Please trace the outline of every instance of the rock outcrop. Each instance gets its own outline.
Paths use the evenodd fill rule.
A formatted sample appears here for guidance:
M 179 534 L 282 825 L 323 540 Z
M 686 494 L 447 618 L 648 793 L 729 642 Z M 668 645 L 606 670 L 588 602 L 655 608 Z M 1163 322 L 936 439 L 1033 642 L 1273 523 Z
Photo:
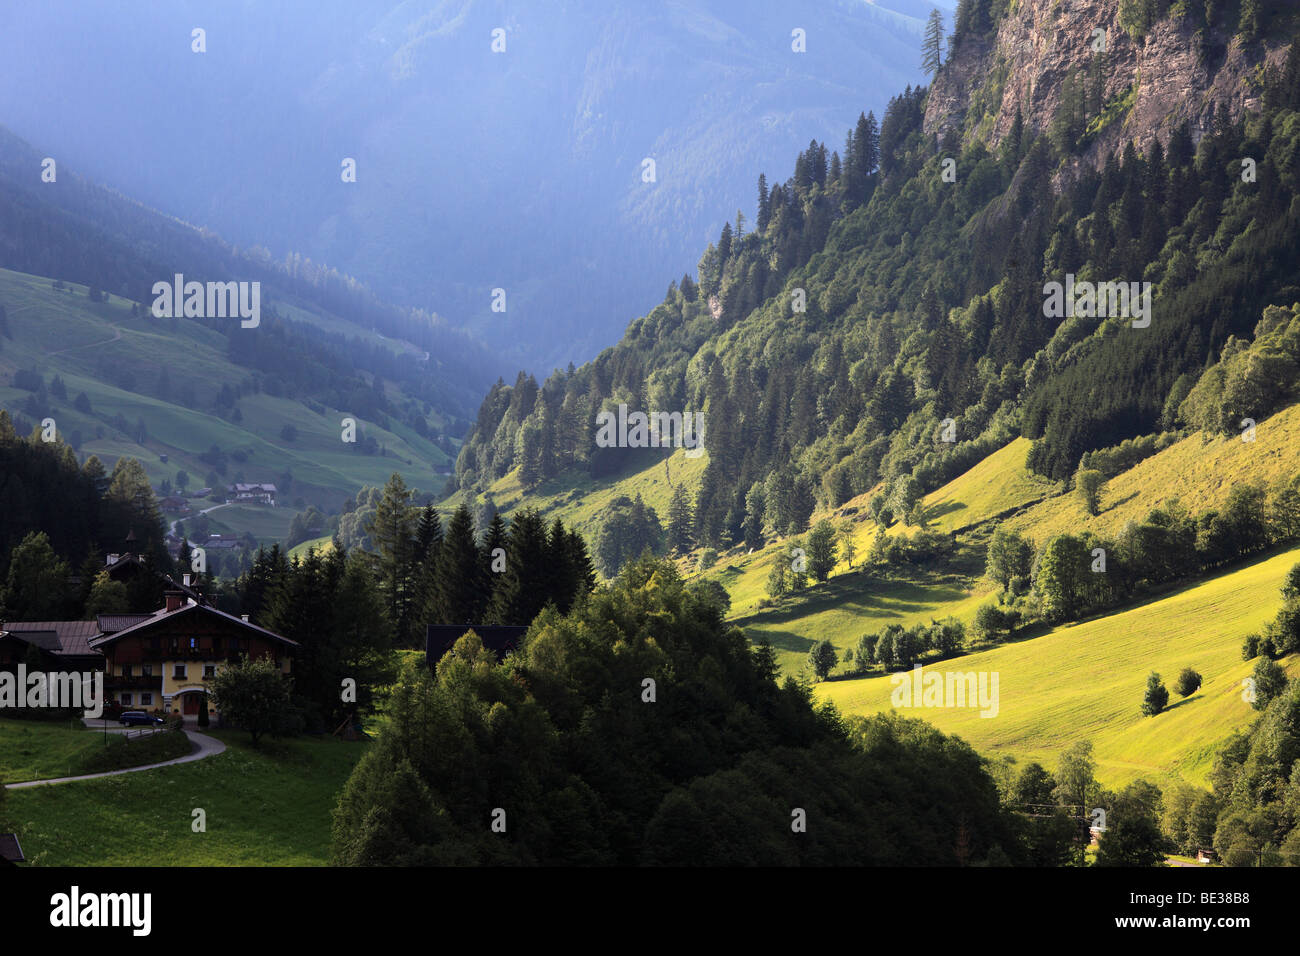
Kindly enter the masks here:
M 1069 76 L 1087 83 L 1096 56 L 1104 57 L 1097 69 L 1104 86 L 1103 103 L 1113 103 L 1114 117 L 1089 142 L 1082 161 L 1098 166 L 1132 139 L 1142 152 L 1155 136 L 1166 142 L 1171 128 L 1190 119 L 1194 141 L 1208 128 L 1221 105 L 1234 118 L 1258 105 L 1259 67 L 1264 60 L 1277 64 L 1286 56 L 1286 45 L 1275 40 L 1270 47 L 1259 43 L 1244 48 L 1237 37 L 1211 32 L 1204 43 L 1185 20 L 1168 16 L 1152 25 L 1144 37 L 1135 40 L 1119 25 L 1119 0 L 1019 0 L 989 37 L 966 39 L 933 81 L 927 103 L 925 130 L 941 137 L 950 129 L 958 130 L 965 144 L 977 139 L 995 148 L 1011 129 L 1018 109 L 1028 130 L 1045 132 L 1058 110 Z

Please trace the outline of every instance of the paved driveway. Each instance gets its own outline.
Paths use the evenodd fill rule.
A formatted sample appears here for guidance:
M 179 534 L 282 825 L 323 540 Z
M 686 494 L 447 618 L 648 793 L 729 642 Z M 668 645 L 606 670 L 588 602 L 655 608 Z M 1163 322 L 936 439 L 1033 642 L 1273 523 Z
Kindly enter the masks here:
M 5 789 L 16 789 L 94 779 L 150 770 L 156 768 L 195 761 L 219 754 L 226 749 L 225 744 L 219 740 L 210 736 L 186 729 L 185 733 L 196 748 L 188 755 L 162 762 L 99 773 L 7 784 Z M 102 733 L 105 729 L 102 721 L 90 721 L 92 731 Z M 109 726 L 109 732 L 123 733 L 127 728 Z

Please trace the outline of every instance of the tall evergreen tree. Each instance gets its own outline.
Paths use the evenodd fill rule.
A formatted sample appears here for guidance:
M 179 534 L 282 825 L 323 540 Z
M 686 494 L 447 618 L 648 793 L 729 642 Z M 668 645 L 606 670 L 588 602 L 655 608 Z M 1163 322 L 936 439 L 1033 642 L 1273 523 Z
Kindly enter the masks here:
M 756 229 L 761 234 L 765 232 L 771 219 L 771 208 L 766 177 L 761 172 L 758 179 L 758 199 L 756 219 Z
M 454 512 L 448 524 L 436 562 L 436 577 L 425 618 L 431 624 L 473 624 L 481 622 L 487 593 L 486 570 L 476 541 L 472 517 L 467 506 L 462 504 Z
M 491 623 L 528 625 L 551 597 L 557 569 L 552 566 L 547 530 L 539 512 L 531 508 L 513 514 L 508 533 L 506 569 L 493 592 L 487 618 Z
M 936 74 L 942 64 L 942 46 L 944 35 L 943 16 L 937 8 L 932 8 L 927 21 L 923 38 L 922 51 L 922 68 L 932 76 Z
M 378 556 L 379 577 L 389 615 L 399 646 L 411 646 L 417 639 L 414 613 L 414 605 L 420 560 L 416 541 L 417 520 L 411 506 L 412 493 L 399 473 L 394 473 L 386 484 L 373 516 L 365 527 Z
M 668 530 L 669 546 L 676 554 L 683 554 L 690 551 L 694 544 L 693 527 L 693 517 L 690 500 L 684 482 L 679 482 L 674 489 L 669 508 L 669 525 Z

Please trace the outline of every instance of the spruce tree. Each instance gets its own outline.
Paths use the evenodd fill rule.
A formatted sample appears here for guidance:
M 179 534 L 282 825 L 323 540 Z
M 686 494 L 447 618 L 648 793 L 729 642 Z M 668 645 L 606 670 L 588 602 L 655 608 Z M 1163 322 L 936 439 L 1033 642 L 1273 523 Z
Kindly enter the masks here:
M 417 523 L 410 504 L 412 495 L 400 474 L 394 473 L 386 484 L 375 511 L 366 528 L 378 557 L 380 582 L 384 592 L 389 615 L 399 642 L 404 643 L 414 639 L 412 614 L 417 580 L 418 558 L 416 537 Z
M 569 561 L 574 587 L 574 600 L 575 604 L 584 594 L 594 591 L 597 581 L 596 573 L 584 539 L 577 531 L 569 530 L 566 535 L 569 554 Z
M 693 546 L 693 517 L 689 497 L 684 483 L 679 482 L 674 489 L 669 509 L 669 545 L 675 554 L 683 554 L 690 551 Z
M 924 34 L 922 48 L 922 68 L 932 76 L 937 74 L 942 62 L 941 56 L 942 44 L 944 33 L 942 15 L 938 9 L 932 8 L 927 21 Z
M 508 536 L 506 568 L 491 596 L 491 605 L 487 612 L 488 621 L 499 624 L 528 625 L 551 597 L 548 586 L 551 578 L 550 558 L 546 528 L 539 512 L 529 509 L 514 515 L 510 524 Z
M 453 514 L 448 524 L 443 542 L 435 562 L 436 578 L 430 597 L 430 605 L 425 614 L 428 623 L 455 625 L 481 623 L 486 585 L 482 556 L 476 543 L 473 522 L 468 507 L 462 503 Z

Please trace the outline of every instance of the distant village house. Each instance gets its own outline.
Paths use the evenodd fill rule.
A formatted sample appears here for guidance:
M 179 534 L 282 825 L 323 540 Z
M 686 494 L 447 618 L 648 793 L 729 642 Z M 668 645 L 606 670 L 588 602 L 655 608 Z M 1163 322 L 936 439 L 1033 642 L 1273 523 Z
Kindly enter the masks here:
M 270 483 L 236 483 L 229 486 L 228 490 L 232 501 L 236 502 L 247 501 L 259 502 L 274 506 L 277 489 L 275 485 Z

